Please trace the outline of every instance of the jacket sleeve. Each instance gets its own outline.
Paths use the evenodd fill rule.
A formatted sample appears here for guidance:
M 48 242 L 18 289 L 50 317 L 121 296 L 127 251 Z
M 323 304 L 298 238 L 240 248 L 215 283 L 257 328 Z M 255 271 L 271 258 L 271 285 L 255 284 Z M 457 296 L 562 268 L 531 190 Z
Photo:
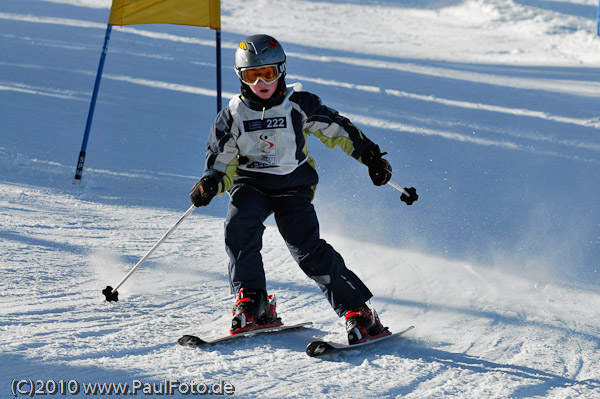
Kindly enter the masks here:
M 360 161 L 361 156 L 367 147 L 375 144 L 365 136 L 361 130 L 357 127 L 347 118 L 339 114 L 338 111 L 323 105 L 321 99 L 317 96 L 311 93 L 302 91 L 297 91 L 289 98 L 297 107 L 303 116 L 303 130 L 305 134 L 312 134 L 330 148 L 340 147 L 345 153 Z
M 218 196 L 229 190 L 233 185 L 233 179 L 239 163 L 238 157 L 239 151 L 236 143 L 240 132 L 235 124 L 228 107 L 218 114 L 211 130 L 207 144 L 206 153 L 206 162 L 203 177 L 210 177 L 216 180 L 218 184 Z

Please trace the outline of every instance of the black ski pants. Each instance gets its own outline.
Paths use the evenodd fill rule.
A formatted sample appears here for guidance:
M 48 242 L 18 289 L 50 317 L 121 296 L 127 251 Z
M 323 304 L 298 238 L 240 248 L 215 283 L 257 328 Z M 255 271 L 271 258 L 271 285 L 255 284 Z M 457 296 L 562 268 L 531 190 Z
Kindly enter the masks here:
M 237 293 L 241 288 L 250 289 L 266 289 L 266 283 L 261 252 L 263 244 L 262 239 L 265 228 L 264 223 L 267 217 L 273 214 L 280 233 L 287 245 L 292 256 L 307 276 L 314 280 L 326 296 L 336 313 L 340 316 L 347 310 L 361 306 L 372 297 L 371 292 L 355 274 L 347 268 L 340 254 L 319 235 L 319 223 L 312 203 L 313 191 L 310 186 L 281 192 L 268 192 L 245 185 L 236 185 L 232 190 L 225 226 L 225 240 L 227 252 L 230 258 L 229 273 L 232 293 Z

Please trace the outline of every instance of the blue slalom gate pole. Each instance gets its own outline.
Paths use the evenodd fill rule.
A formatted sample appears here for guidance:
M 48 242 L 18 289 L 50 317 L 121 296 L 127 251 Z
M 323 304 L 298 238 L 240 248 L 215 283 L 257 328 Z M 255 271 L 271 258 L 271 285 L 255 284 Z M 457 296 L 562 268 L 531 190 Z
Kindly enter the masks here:
M 221 73 L 221 30 L 216 28 L 216 57 L 217 79 L 217 114 L 222 108 L 222 83 L 221 78 L 222 80 Z
M 597 35 L 599 35 L 600 37 L 600 0 L 599 1 L 599 3 L 597 11 Z
M 86 154 L 86 150 L 94 112 L 96 102 L 104 65 L 110 37 L 112 29 L 112 25 L 108 24 L 107 26 L 105 38 L 96 78 L 87 120 L 82 144 L 77 163 L 75 177 L 72 184 L 79 184 L 81 181 Z

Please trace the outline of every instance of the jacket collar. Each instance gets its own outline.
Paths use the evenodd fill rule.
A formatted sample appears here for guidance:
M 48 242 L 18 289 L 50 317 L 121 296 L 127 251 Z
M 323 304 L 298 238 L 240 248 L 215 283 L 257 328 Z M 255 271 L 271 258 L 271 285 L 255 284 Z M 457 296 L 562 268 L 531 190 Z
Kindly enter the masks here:
M 261 111 L 278 105 L 282 103 L 287 93 L 285 80 L 283 77 L 279 79 L 277 89 L 273 96 L 266 100 L 262 100 L 252 92 L 249 86 L 243 83 L 241 85 L 241 99 L 246 106 L 253 110 L 257 111 Z

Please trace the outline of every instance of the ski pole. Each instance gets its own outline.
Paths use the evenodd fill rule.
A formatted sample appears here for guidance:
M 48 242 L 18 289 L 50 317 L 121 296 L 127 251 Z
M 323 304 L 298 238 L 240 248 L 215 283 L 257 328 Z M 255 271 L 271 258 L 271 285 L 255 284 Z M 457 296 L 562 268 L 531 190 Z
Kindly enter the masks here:
M 400 198 L 400 199 L 408 205 L 410 205 L 415 201 L 417 201 L 418 197 L 416 190 L 414 187 L 406 188 L 408 187 L 402 188 L 401 186 L 390 180 L 387 184 L 388 184 L 395 189 L 401 192 L 402 194 Z
M 195 205 L 192 205 L 179 219 L 153 246 L 121 280 L 114 289 L 110 286 L 107 286 L 102 292 L 105 296 L 107 301 L 118 301 L 118 294 L 117 290 L 146 260 L 158 247 L 179 225 L 185 218 L 191 214 L 196 207 Z

